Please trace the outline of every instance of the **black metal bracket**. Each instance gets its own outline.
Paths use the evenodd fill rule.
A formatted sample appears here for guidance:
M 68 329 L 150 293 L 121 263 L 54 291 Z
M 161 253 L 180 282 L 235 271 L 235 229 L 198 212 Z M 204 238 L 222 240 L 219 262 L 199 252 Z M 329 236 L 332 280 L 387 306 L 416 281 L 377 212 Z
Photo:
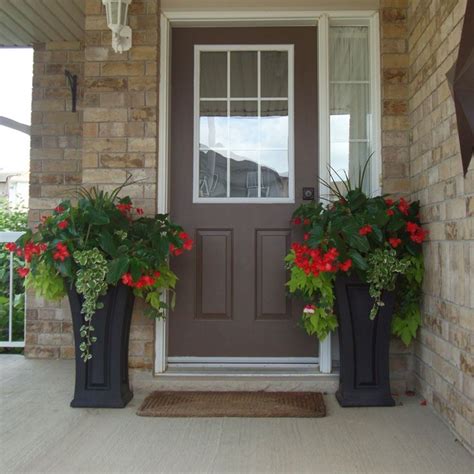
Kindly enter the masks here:
M 67 77 L 69 85 L 71 90 L 72 100 L 72 112 L 76 112 L 77 96 L 77 75 L 73 75 L 69 70 L 65 70 L 65 76 Z

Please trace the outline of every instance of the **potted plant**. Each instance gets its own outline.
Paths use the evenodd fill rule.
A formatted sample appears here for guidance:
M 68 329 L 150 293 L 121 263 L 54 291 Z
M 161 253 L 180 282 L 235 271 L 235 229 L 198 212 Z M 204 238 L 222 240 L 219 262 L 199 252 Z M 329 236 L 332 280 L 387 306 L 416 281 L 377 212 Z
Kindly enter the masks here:
M 167 215 L 157 215 L 153 218 L 143 216 L 143 210 L 133 206 L 130 197 L 119 197 L 119 193 L 132 181 L 128 179 L 124 184 L 111 192 L 83 188 L 79 189 L 77 204 L 64 199 L 49 216 L 44 216 L 35 231 L 29 231 L 15 243 L 7 244 L 7 248 L 25 259 L 25 266 L 17 271 L 25 280 L 26 286 L 34 289 L 39 296 L 55 300 L 68 295 L 72 314 L 76 356 L 76 374 L 74 398 L 70 405 L 74 407 L 123 407 L 132 399 L 128 376 L 128 344 L 134 296 L 142 297 L 149 306 L 147 313 L 152 317 L 160 317 L 167 306 L 163 295 L 166 290 L 173 292 L 177 278 L 169 266 L 169 257 L 180 255 L 185 250 L 191 250 L 193 242 L 181 227 L 170 222 Z
M 420 323 L 419 303 L 423 273 L 422 243 L 427 233 L 419 223 L 419 202 L 408 203 L 403 197 L 396 201 L 383 196 L 369 197 L 363 192 L 361 185 L 353 187 L 348 179 L 342 180 L 344 190 L 325 182 L 336 199 L 328 205 L 317 203 L 302 204 L 294 213 L 293 224 L 304 227 L 303 243 L 293 243 L 286 260 L 290 272 L 289 291 L 303 297 L 307 303 L 303 311 L 302 324 L 306 331 L 322 340 L 337 327 L 340 341 L 340 385 L 336 396 L 341 406 L 394 406 L 389 383 L 389 345 L 391 333 L 399 337 L 407 346 L 415 336 Z

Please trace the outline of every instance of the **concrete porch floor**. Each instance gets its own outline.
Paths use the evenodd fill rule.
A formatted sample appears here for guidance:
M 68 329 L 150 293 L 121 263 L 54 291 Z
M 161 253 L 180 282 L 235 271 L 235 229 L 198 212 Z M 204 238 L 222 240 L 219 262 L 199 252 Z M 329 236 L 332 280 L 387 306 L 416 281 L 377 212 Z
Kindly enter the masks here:
M 246 419 L 242 418 L 196 419 L 142 418 L 134 414 L 144 397 L 159 384 L 148 372 L 131 371 L 135 396 L 127 408 L 120 410 L 69 409 L 73 386 L 74 369 L 72 361 L 25 360 L 22 356 L 0 355 L 0 472 L 98 472 L 165 472 L 236 472 L 401 473 L 473 473 L 474 459 L 454 438 L 446 426 L 425 406 L 421 406 L 417 398 L 401 398 L 402 405 L 393 408 L 341 409 L 332 395 L 325 396 L 329 415 L 322 419 Z

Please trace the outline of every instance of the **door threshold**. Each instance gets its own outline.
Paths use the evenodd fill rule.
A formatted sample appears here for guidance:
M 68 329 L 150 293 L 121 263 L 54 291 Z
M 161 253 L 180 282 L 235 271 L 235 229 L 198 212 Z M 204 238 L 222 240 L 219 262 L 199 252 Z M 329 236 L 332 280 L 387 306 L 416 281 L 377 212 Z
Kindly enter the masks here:
M 169 364 L 166 372 L 154 374 L 160 378 L 181 378 L 185 377 L 196 378 L 206 378 L 210 379 L 221 378 L 300 378 L 326 378 L 330 379 L 339 377 L 337 373 L 326 374 L 321 372 L 319 368 L 319 364 L 309 365 L 311 364 L 289 364 L 285 366 L 268 364 L 266 365 L 243 366 L 229 365 L 222 364 L 218 365 Z
M 154 390 L 166 391 L 168 390 L 179 391 L 316 391 L 326 393 L 335 393 L 338 387 L 339 379 L 339 373 L 328 374 L 320 372 L 318 364 L 311 367 L 191 367 L 175 367 L 170 365 L 164 373 L 155 374 Z

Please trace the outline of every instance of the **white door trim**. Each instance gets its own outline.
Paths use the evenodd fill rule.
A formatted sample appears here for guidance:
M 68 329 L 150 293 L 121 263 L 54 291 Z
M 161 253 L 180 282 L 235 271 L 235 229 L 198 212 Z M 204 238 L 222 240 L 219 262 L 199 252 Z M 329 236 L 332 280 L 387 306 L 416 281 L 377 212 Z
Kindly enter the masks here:
M 355 18 L 374 18 L 376 11 L 304 11 L 227 11 L 162 11 L 160 17 L 160 72 L 159 95 L 158 174 L 157 208 L 159 213 L 169 213 L 169 170 L 170 102 L 171 37 L 171 27 L 222 26 L 236 25 L 241 26 L 314 26 L 319 24 L 324 27 L 322 31 L 318 27 L 319 61 L 321 57 L 321 41 L 327 41 L 328 29 L 328 18 L 348 19 Z M 157 319 L 155 325 L 155 344 L 154 373 L 159 374 L 166 371 L 168 364 L 168 331 L 166 319 Z M 321 373 L 331 373 L 331 342 L 329 337 L 320 342 L 319 363 Z M 320 101 L 323 88 L 320 77 Z M 324 56 L 327 62 L 327 48 Z M 320 114 L 320 124 L 324 123 Z M 374 50 L 378 49 L 377 45 Z

